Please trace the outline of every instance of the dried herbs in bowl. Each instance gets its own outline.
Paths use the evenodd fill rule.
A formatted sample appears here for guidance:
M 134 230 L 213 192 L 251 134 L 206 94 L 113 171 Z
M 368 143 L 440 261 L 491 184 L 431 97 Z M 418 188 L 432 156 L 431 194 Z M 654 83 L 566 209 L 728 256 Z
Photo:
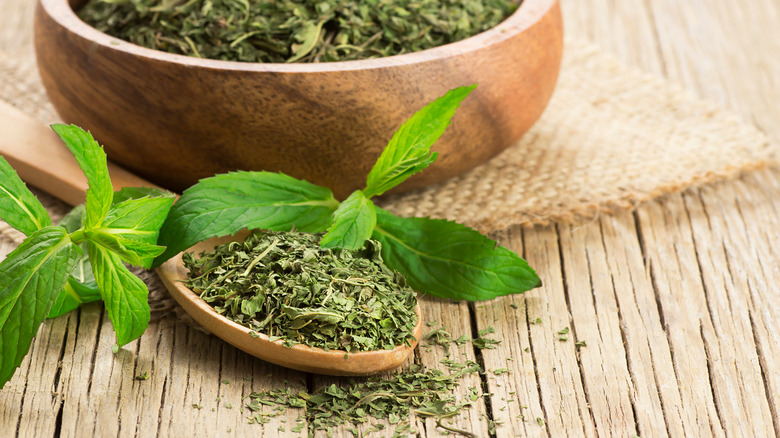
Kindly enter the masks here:
M 407 286 L 403 276 L 389 269 L 382 261 L 380 242 L 368 240 L 357 250 L 320 248 L 321 233 L 255 231 L 242 242 L 234 241 L 218 246 L 211 252 L 204 252 L 198 259 L 191 253 L 185 253 L 182 260 L 191 273 L 186 284 L 221 315 L 256 332 L 265 333 L 272 341 L 282 339 L 286 346 L 301 344 L 326 350 L 342 350 L 350 352 L 394 349 L 397 345 L 410 345 L 418 318 L 415 310 L 417 299 L 415 291 Z
M 130 1 L 92 0 L 79 10 L 79 17 L 100 31 L 140 46 L 171 53 L 218 60 L 271 63 L 348 61 L 383 57 L 419 51 L 462 40 L 494 27 L 516 10 L 519 4 L 512 0 L 452 0 L 444 2 L 437 0 L 297 0 L 258 0 L 246 1 L 224 0 L 136 0 Z

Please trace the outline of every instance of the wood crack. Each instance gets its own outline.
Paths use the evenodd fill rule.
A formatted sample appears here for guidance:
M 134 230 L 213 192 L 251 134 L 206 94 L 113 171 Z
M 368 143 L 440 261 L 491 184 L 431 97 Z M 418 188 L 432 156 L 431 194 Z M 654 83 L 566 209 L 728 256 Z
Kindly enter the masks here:
M 715 394 L 713 371 L 713 366 L 711 356 L 710 346 L 706 339 L 704 332 L 703 326 L 700 322 L 699 329 L 699 333 L 705 350 L 708 376 L 709 376 L 710 388 L 713 403 L 719 424 L 715 424 L 710 420 L 710 427 L 714 436 L 719 435 L 718 431 L 722 429 L 723 420 L 722 419 L 721 410 Z
M 486 394 L 490 392 L 487 379 L 487 369 L 482 351 L 472 343 L 475 360 L 483 372 L 478 373 L 480 383 L 483 394 Z M 472 339 L 478 339 L 479 333 L 475 305 L 473 302 L 469 302 L 468 305 L 469 319 L 471 327 L 471 331 Z M 490 397 L 483 397 L 485 405 L 486 414 L 488 422 L 493 422 L 495 419 L 492 403 Z M 489 436 L 494 438 L 497 434 L 495 433 L 489 433 Z
M 755 346 L 761 372 L 761 376 L 764 388 L 766 400 L 769 406 L 772 417 L 772 423 L 776 437 L 780 437 L 780 427 L 778 424 L 778 407 L 774 404 L 773 399 L 768 395 L 772 393 L 770 384 L 767 378 L 767 373 L 771 369 L 767 362 L 763 352 L 762 346 L 756 331 L 756 327 L 753 318 L 752 312 L 748 312 L 751 328 L 755 342 Z
M 562 247 L 560 226 L 555 226 L 556 232 L 557 244 L 564 298 L 566 303 L 568 316 L 568 321 L 571 328 L 570 330 L 575 340 L 577 340 L 574 319 L 571 317 L 572 313 L 569 292 L 569 286 L 567 282 L 566 267 Z M 588 413 L 597 430 L 599 425 L 595 418 L 589 397 L 588 387 L 583 370 L 580 356 L 575 354 L 576 361 L 578 366 L 578 373 L 582 386 Z M 582 426 L 583 436 L 587 436 L 587 432 L 585 428 L 585 424 L 583 421 Z M 591 281 L 591 297 L 593 291 Z
M 530 330 L 528 332 L 528 337 L 529 347 L 533 364 L 534 374 L 538 395 L 540 400 L 544 400 L 540 382 L 539 371 L 535 354 L 534 344 L 532 338 Z M 542 401 L 540 405 L 544 418 L 544 425 L 547 436 L 552 436 L 549 426 L 549 417 L 545 405 Z M 525 316 L 527 321 L 530 321 L 530 316 L 528 313 L 528 306 L 525 307 L 526 312 Z
M 631 364 L 629 353 L 629 343 L 626 335 L 625 324 L 620 304 L 620 300 L 617 292 L 618 288 L 614 276 L 610 276 L 613 291 L 613 295 L 616 305 L 616 309 L 618 320 L 618 325 L 623 345 L 624 358 L 632 386 L 629 391 L 629 399 L 634 420 L 635 434 L 644 434 L 640 427 L 640 422 L 637 413 L 634 387 L 637 385 L 637 380 Z M 605 235 L 603 225 L 600 221 L 599 227 L 602 246 L 606 250 L 609 246 L 605 240 Z M 669 427 L 664 411 L 664 420 L 667 432 L 669 432 Z M 661 402 L 662 413 L 663 411 L 663 403 Z M 629 270 L 629 278 L 631 278 L 631 274 Z M 652 351 L 651 354 L 651 365 L 652 363 Z M 596 305 L 594 297 L 594 306 Z M 661 398 L 659 393 L 659 399 Z

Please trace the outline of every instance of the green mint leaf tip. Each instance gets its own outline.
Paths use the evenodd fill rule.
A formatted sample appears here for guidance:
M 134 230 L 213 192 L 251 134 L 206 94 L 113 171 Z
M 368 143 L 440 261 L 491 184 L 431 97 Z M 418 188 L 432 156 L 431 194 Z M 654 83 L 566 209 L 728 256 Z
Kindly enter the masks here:
M 75 125 L 53 124 L 52 128 L 73 154 L 86 177 L 89 185 L 86 195 L 86 209 L 85 224 L 87 228 L 98 226 L 106 216 L 112 203 L 113 195 L 113 190 L 108 171 L 106 154 L 90 133 Z
M 355 250 L 359 248 L 370 238 L 376 224 L 376 213 L 374 203 L 359 190 L 358 190 L 341 203 L 333 214 L 334 222 L 320 241 L 320 246 L 324 248 L 341 248 Z
M 414 174 L 420 172 L 434 162 L 437 157 L 437 153 L 431 153 L 431 148 L 438 138 L 443 134 L 460 104 L 478 85 L 475 84 L 454 89 L 419 110 L 396 131 L 367 176 L 367 184 L 364 192 L 368 198 L 382 194 L 403 182 Z

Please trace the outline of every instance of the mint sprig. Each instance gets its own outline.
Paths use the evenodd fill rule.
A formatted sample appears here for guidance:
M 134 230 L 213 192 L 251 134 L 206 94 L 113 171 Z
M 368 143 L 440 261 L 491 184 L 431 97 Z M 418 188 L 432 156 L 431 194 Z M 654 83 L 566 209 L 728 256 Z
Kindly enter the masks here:
M 393 136 L 368 175 L 365 189 L 356 191 L 340 204 L 333 198 L 328 189 L 286 176 L 264 172 L 244 172 L 227 174 L 203 180 L 186 191 L 173 207 L 160 234 L 160 243 L 167 246 L 166 252 L 154 261 L 158 264 L 200 241 L 213 237 L 233 234 L 243 228 L 262 228 L 277 231 L 289 231 L 291 227 L 310 232 L 327 232 L 320 243 L 322 247 L 357 249 L 371 236 L 382 243 L 382 257 L 388 266 L 404 274 L 411 285 L 422 292 L 458 300 L 483 300 L 509 294 L 524 292 L 541 284 L 537 275 L 521 257 L 474 230 L 453 222 L 423 218 L 401 218 L 375 207 L 371 198 L 383 194 L 433 163 L 437 156 L 430 148 L 444 132 L 459 105 L 477 85 L 455 88 L 423 108 L 406 121 Z M 274 184 L 277 179 L 283 179 L 285 184 Z
M 53 129 L 72 152 L 86 176 L 89 185 L 85 205 L 76 208 L 55 227 L 45 209 L 24 184 L 4 158 L 0 157 L 0 218 L 29 237 L 0 263 L 0 385 L 4 385 L 11 377 L 29 350 L 31 342 L 44 318 L 58 315 L 74 309 L 83 303 L 103 298 L 117 335 L 117 343 L 120 347 L 140 336 L 148 325 L 150 311 L 147 299 L 148 291 L 144 283 L 130 272 L 122 261 L 146 267 L 165 249 L 156 245 L 159 230 L 174 201 L 173 195 L 159 190 L 131 189 L 114 193 L 108 172 L 105 153 L 89 133 L 75 126 L 53 125 Z
M 75 156 L 89 183 L 85 205 L 78 206 L 55 227 L 46 211 L 6 161 L 0 156 L 0 218 L 29 237 L 0 263 L 0 386 L 9 380 L 22 361 L 43 318 L 59 316 L 87 302 L 103 299 L 120 347 L 140 336 L 148 325 L 150 312 L 146 285 L 129 271 L 125 263 L 149 268 L 207 238 L 233 234 L 244 228 L 261 228 L 279 231 L 294 229 L 310 232 L 327 232 L 321 241 L 322 247 L 358 249 L 370 236 L 382 243 L 382 255 L 389 266 L 405 274 L 410 284 L 421 291 L 458 300 L 482 300 L 522 292 L 541 285 L 535 273 L 521 257 L 468 227 L 448 221 L 425 218 L 400 218 L 374 206 L 372 198 L 388 191 L 436 161 L 430 147 L 442 135 L 460 103 L 476 86 L 456 88 L 420 110 L 398 129 L 368 175 L 366 186 L 339 204 L 330 190 L 277 172 L 236 172 L 205 179 L 184 192 L 174 206 L 174 195 L 158 189 L 128 188 L 114 193 L 107 169 L 105 153 L 89 133 L 75 126 L 56 125 L 52 127 Z

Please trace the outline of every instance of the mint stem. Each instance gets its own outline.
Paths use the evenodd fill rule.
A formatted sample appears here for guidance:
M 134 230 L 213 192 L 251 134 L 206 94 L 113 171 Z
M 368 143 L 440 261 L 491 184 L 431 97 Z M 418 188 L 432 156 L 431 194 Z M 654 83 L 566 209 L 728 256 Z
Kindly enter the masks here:
M 87 238 L 83 228 L 82 228 L 70 234 L 69 237 L 72 242 L 77 245 L 85 241 Z

